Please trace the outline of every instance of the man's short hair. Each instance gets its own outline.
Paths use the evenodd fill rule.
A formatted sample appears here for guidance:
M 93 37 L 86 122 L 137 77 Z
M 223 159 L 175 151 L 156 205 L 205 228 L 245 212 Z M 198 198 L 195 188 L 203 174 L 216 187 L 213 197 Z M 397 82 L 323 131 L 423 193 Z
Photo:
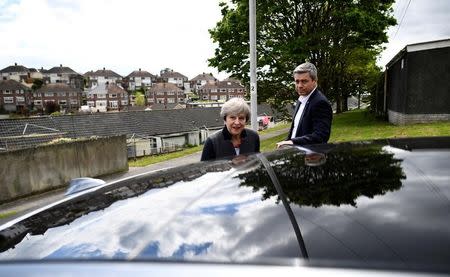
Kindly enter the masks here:
M 312 80 L 318 81 L 317 80 L 317 69 L 315 65 L 311 63 L 307 62 L 306 62 L 299 65 L 294 69 L 293 74 L 297 74 L 308 73 Z

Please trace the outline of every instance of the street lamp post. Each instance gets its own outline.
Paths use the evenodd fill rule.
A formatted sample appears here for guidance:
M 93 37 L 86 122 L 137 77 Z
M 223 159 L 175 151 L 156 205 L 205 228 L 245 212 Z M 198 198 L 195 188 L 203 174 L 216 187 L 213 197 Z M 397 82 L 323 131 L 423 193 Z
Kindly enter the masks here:
M 251 120 L 251 128 L 256 131 L 258 130 L 257 115 L 257 89 L 256 66 L 256 0 L 249 0 L 249 18 L 250 40 L 250 86 Z

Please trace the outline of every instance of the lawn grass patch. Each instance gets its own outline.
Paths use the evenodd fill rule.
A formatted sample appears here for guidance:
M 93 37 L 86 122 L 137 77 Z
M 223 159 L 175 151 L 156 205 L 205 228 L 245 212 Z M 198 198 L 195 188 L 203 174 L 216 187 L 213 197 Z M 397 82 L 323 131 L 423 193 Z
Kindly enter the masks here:
M 203 145 L 200 145 L 175 152 L 156 155 L 146 156 L 138 158 L 135 160 L 130 160 L 128 163 L 129 167 L 140 167 L 172 159 L 188 155 L 201 151 L 203 149 Z
M 0 219 L 8 218 L 9 217 L 14 215 L 18 213 L 17 211 L 7 211 L 9 212 L 0 213 Z
M 405 125 L 395 125 L 383 120 L 377 118 L 367 110 L 355 110 L 340 114 L 334 115 L 333 119 L 331 135 L 329 142 L 337 142 L 361 140 L 366 140 L 390 138 L 414 137 L 431 136 L 450 136 L 450 124 L 448 121 L 440 122 Z
M 329 142 L 331 143 L 390 138 L 414 137 L 429 136 L 450 136 L 450 122 L 447 121 L 430 123 L 406 125 L 402 126 L 394 125 L 388 122 L 378 118 L 373 114 L 366 110 L 354 110 L 343 113 L 333 115 L 331 135 Z M 202 145 L 180 151 L 166 154 L 147 156 L 139 158 L 135 161 L 129 161 L 129 167 L 139 167 L 172 159 L 195 153 L 204 149 Z M 276 149 L 276 143 L 286 139 L 287 132 L 268 139 L 261 140 L 260 150 L 263 152 L 271 151 Z M 258 132 L 261 134 L 277 131 L 289 127 L 291 123 L 282 123 L 273 128 Z

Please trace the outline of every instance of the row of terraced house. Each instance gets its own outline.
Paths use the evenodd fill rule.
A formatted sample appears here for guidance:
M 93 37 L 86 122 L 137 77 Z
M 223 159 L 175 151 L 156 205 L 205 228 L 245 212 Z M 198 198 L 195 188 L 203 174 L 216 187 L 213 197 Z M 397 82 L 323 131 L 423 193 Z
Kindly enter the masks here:
M 134 91 L 139 90 L 145 92 L 145 107 L 152 109 L 184 108 L 191 99 L 222 102 L 234 97 L 244 97 L 246 92 L 245 88 L 238 80 L 230 78 L 220 81 L 210 73 L 202 73 L 191 79 L 180 73 L 167 68 L 160 71 L 160 75 L 155 75 L 140 69 L 134 71 L 124 77 L 113 71 L 104 68 L 96 71 L 89 71 L 83 74 L 79 74 L 69 67 L 60 65 L 47 70 L 42 68 L 40 69 L 28 68 L 17 63 L 0 70 L 0 110 L 11 112 L 27 110 L 44 110 L 51 104 L 55 105 L 62 111 L 66 112 L 79 111 L 85 109 L 97 112 L 126 110 L 135 105 L 136 101 Z M 41 86 L 37 87 L 38 82 Z

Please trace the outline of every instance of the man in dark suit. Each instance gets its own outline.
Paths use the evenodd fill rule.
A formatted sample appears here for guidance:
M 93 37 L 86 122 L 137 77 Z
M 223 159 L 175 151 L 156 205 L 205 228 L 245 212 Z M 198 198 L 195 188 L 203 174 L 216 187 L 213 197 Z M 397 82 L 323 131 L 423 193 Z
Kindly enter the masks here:
M 306 62 L 300 65 L 294 70 L 294 78 L 296 91 L 299 95 L 294 114 L 289 134 L 287 140 L 277 143 L 277 148 L 283 145 L 306 145 L 311 144 L 326 143 L 330 136 L 331 131 L 332 113 L 331 104 L 317 87 L 317 70 L 314 64 Z

